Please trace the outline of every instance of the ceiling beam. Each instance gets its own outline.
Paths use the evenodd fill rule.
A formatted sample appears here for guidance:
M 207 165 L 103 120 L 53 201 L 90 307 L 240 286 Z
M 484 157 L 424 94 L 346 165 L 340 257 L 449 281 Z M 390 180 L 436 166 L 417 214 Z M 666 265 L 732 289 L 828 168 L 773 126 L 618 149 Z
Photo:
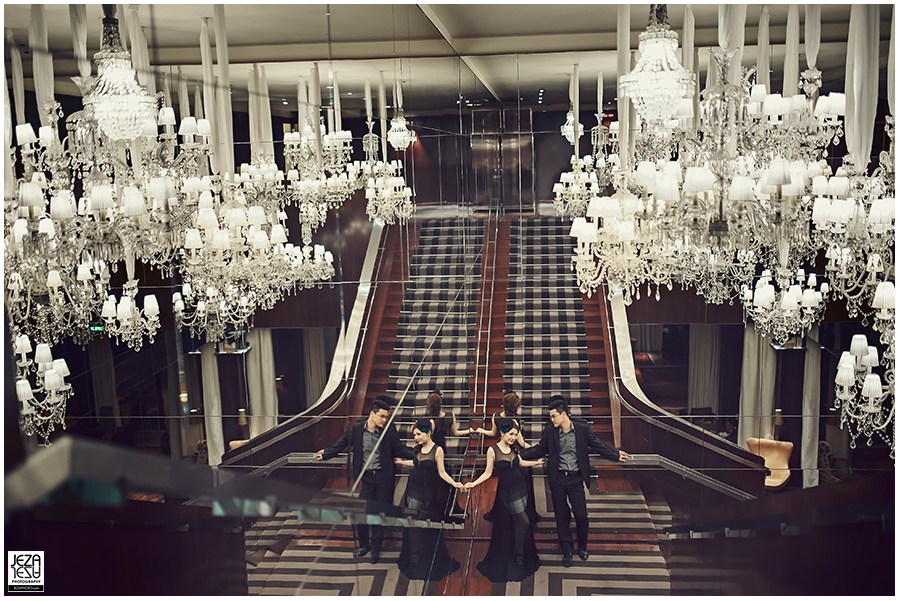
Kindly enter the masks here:
M 454 39 L 440 17 L 435 12 L 431 5 L 427 4 L 418 4 L 418 6 L 446 41 L 482 84 L 501 105 L 503 104 L 502 99 L 490 82 L 484 75 L 478 66 L 471 61 L 467 55 L 460 53 L 455 44 Z

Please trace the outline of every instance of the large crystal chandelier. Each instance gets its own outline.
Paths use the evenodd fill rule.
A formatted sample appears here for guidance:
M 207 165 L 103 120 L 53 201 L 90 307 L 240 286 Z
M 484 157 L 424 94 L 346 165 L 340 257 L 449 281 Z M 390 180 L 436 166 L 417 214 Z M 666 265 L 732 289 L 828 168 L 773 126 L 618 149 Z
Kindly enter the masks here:
M 18 357 L 16 364 L 17 375 L 16 386 L 17 399 L 20 405 L 20 418 L 25 435 L 39 434 L 44 440 L 44 444 L 49 445 L 49 437 L 58 425 L 65 427 L 66 400 L 72 395 L 72 386 L 63 380 L 70 374 L 65 359 L 53 359 L 50 345 L 45 343 L 36 344 L 33 360 L 27 356 L 33 349 L 28 335 L 20 334 L 14 338 L 14 352 Z M 32 374 L 36 377 L 37 386 L 33 389 L 29 378 Z
M 742 291 L 745 312 L 750 316 L 758 333 L 771 335 L 777 343 L 782 344 L 794 336 L 803 336 L 812 326 L 820 321 L 825 307 L 824 299 L 828 292 L 828 284 L 823 282 L 817 290 L 817 280 L 815 274 L 810 274 L 804 285 L 805 273 L 804 269 L 798 269 L 795 281 L 787 270 L 779 270 L 777 281 L 778 288 L 772 283 L 771 272 L 765 270 L 752 291 L 746 286 Z
M 98 123 L 101 131 L 112 142 L 134 140 L 141 132 L 146 121 L 155 116 L 156 100 L 137 82 L 130 55 L 122 46 L 119 34 L 118 21 L 115 17 L 115 5 L 104 4 L 103 32 L 100 51 L 93 56 L 98 68 L 98 75 L 89 93 L 84 96 L 84 104 Z
M 622 92 L 635 102 L 636 110 L 643 121 L 652 124 L 662 124 L 673 117 L 679 104 L 679 99 L 689 97 L 693 94 L 694 83 L 692 74 L 682 68 L 676 56 L 678 34 L 669 29 L 666 4 L 651 4 L 649 21 L 647 30 L 639 35 L 639 59 L 632 72 L 621 78 L 619 84 Z

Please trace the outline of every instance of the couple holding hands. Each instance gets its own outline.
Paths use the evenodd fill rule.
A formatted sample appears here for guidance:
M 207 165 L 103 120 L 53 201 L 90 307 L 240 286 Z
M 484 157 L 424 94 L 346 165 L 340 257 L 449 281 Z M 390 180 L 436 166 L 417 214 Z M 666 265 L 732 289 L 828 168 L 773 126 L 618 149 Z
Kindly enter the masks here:
M 449 486 L 470 491 L 498 472 L 497 492 L 491 512 L 493 525 L 489 549 L 477 568 L 492 582 L 522 581 L 540 567 L 532 525 L 527 514 L 528 486 L 525 474 L 519 469 L 543 464 L 547 456 L 547 469 L 564 566 L 571 567 L 574 548 L 570 523 L 572 512 L 575 517 L 579 556 L 586 560 L 588 527 L 585 491 L 591 474 L 588 449 L 614 461 L 626 461 L 629 455 L 611 448 L 596 437 L 587 423 L 569 418 L 567 401 L 560 395 L 553 395 L 547 406 L 551 423 L 545 427 L 540 442 L 519 452 L 517 448 L 521 441 L 519 422 L 511 417 L 495 415 L 494 421 L 501 439 L 487 451 L 485 471 L 476 479 L 465 484 L 454 481 L 445 470 L 443 448 L 434 441 L 435 422 L 428 418 L 418 419 L 413 432 L 417 447 L 403 445 L 394 427 L 381 437 L 390 413 L 390 397 L 380 396 L 371 404 L 369 417 L 358 420 L 333 446 L 316 452 L 317 459 L 330 459 L 350 445 L 353 449 L 354 475 L 358 477 L 364 463 L 375 454 L 361 481 L 360 498 L 390 503 L 393 497 L 394 463 L 411 467 L 407 490 L 407 507 L 439 514 L 446 513 Z M 441 529 L 405 528 L 399 568 L 408 578 L 438 580 L 458 569 L 460 564 L 449 554 Z M 370 547 L 368 525 L 357 525 L 358 544 L 354 556 L 362 557 L 370 553 L 372 563 L 379 561 L 384 527 L 374 525 Z

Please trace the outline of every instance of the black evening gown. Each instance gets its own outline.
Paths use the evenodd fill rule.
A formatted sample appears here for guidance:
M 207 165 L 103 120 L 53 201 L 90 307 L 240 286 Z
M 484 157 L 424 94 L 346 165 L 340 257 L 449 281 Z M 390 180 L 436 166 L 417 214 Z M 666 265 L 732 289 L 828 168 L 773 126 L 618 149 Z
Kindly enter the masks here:
M 401 552 L 398 561 L 399 570 L 410 580 L 423 580 L 438 581 L 459 569 L 460 564 L 449 554 L 442 529 L 407 528 L 403 532 Z M 449 485 L 440 478 L 435 459 L 436 450 L 439 446 L 435 444 L 427 455 L 421 452 L 421 447 L 417 448 L 413 469 L 410 473 L 407 486 L 407 507 L 444 516 L 444 504 L 446 497 L 443 488 Z M 414 565 L 412 561 L 414 555 L 418 556 L 419 562 Z
M 527 504 L 527 481 L 519 466 L 519 455 L 513 450 L 508 454 L 503 454 L 496 445 L 493 447 L 495 455 L 494 470 L 498 477 L 497 491 L 492 509 L 493 524 L 491 538 L 488 550 L 484 558 L 477 566 L 478 570 L 492 582 L 522 581 L 535 572 L 541 566 L 535 543 L 533 528 L 529 519 L 523 546 L 523 565 L 518 565 L 516 561 L 513 514 L 523 512 Z
M 442 488 L 443 497 L 440 505 L 442 514 L 452 514 L 458 516 L 464 515 L 465 511 L 459 503 L 459 499 L 454 493 L 454 488 L 443 480 L 439 480 L 439 484 Z M 433 433 L 433 441 L 444 449 L 446 457 L 447 449 L 446 438 L 450 432 L 454 418 L 453 414 L 448 413 L 441 417 L 431 417 L 435 423 L 435 427 Z M 451 498 L 455 499 L 451 504 Z M 451 478 L 455 474 L 451 474 Z

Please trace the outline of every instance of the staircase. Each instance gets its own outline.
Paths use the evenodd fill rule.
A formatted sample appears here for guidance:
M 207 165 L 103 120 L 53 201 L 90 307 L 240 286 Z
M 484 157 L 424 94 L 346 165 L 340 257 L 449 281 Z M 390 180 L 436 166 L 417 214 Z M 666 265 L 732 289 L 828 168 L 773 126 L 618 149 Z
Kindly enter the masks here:
M 599 392 L 602 384 L 608 402 L 608 393 L 605 389 L 605 364 L 598 378 L 591 379 L 581 295 L 571 268 L 572 242 L 569 233 L 570 225 L 559 218 L 514 219 L 510 228 L 510 268 L 506 318 L 505 382 L 522 398 L 523 435 L 527 439 L 539 438 L 546 416 L 546 401 L 553 394 L 561 394 L 568 399 L 571 415 L 590 419 L 592 392 Z

